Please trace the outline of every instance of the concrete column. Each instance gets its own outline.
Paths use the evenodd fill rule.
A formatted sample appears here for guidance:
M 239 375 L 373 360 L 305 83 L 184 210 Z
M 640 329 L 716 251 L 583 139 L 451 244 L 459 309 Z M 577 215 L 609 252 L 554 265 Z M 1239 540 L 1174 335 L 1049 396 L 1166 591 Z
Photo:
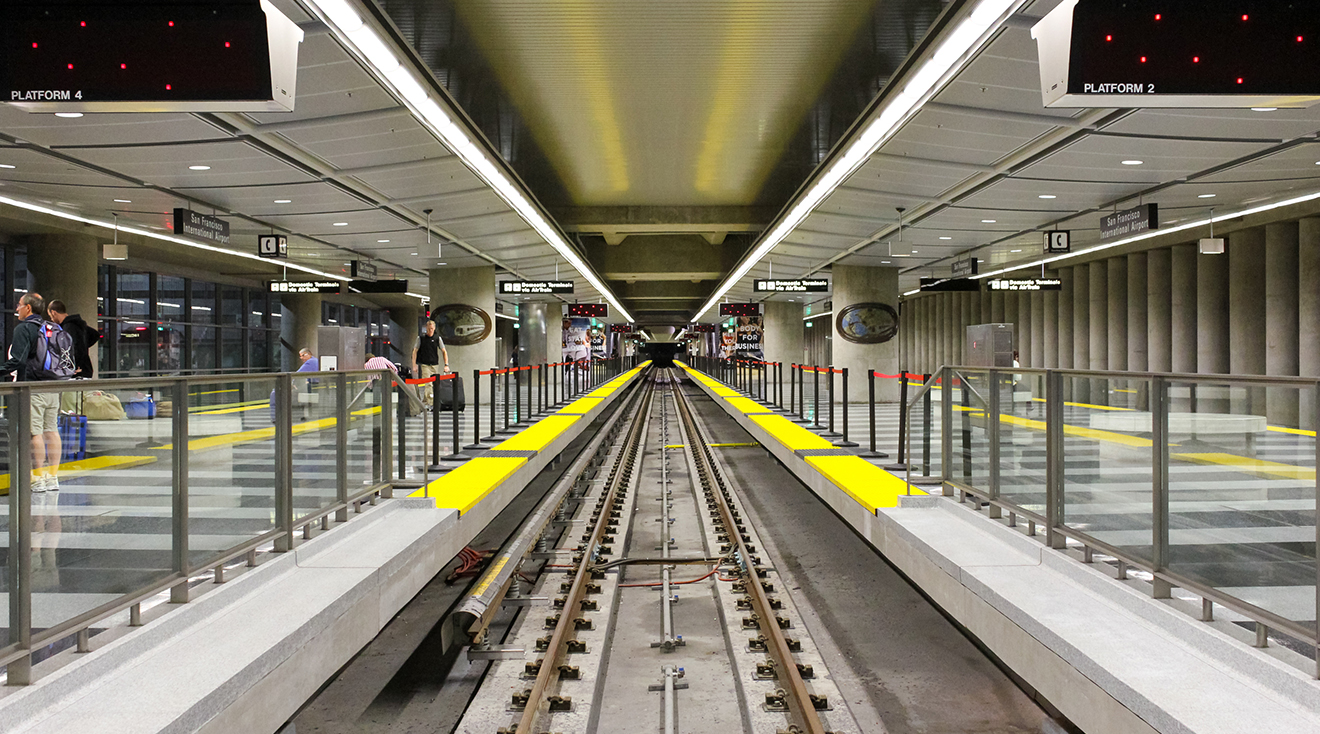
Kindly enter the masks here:
M 551 361 L 548 349 L 548 334 L 552 331 L 562 331 L 562 322 L 557 318 L 553 318 L 550 313 L 551 304 L 543 302 L 519 303 L 518 312 L 518 356 L 520 365 L 537 365 Z
M 1046 296 L 1053 292 L 1040 292 L 1031 295 L 1031 362 L 1027 366 L 1038 368 L 1044 367 L 1046 362 L 1048 353 L 1045 340 L 1046 322 Z
M 482 266 L 467 268 L 437 268 L 429 271 L 430 287 L 430 300 L 433 311 L 450 304 L 461 304 L 479 309 L 492 321 L 492 328 L 489 334 L 476 344 L 461 346 L 451 343 L 453 335 L 445 332 L 442 324 L 439 332 L 446 343 L 451 368 L 464 377 L 464 387 L 470 403 L 472 394 L 471 376 L 473 369 L 489 369 L 497 364 L 496 345 L 493 326 L 495 310 L 496 278 L 494 266 Z
M 1148 291 L 1147 286 L 1148 258 L 1146 253 L 1135 253 L 1127 256 L 1127 342 L 1126 369 L 1133 371 L 1148 371 Z
M 1168 372 L 1173 370 L 1172 362 L 1171 309 L 1171 262 L 1172 250 L 1166 248 L 1146 252 L 1146 298 L 1147 370 L 1155 372 Z
M 1106 316 L 1107 328 L 1107 370 L 1122 371 L 1128 369 L 1127 349 L 1128 335 L 1128 292 L 1128 262 L 1127 257 L 1119 256 L 1106 260 L 1107 312 Z
M 941 366 L 949 363 L 947 350 L 948 344 L 947 333 L 948 329 L 949 307 L 948 294 L 939 293 L 934 296 L 935 312 L 934 326 L 935 330 L 936 354 L 932 367 L 937 369 Z
M 990 294 L 990 307 L 991 311 L 989 320 L 984 323 L 1005 323 L 1005 291 L 992 291 Z
M 1041 330 L 1042 338 L 1041 349 L 1038 353 L 1040 357 L 1038 366 L 1050 369 L 1059 367 L 1059 331 L 1058 333 L 1060 295 L 1062 291 L 1047 291 L 1042 294 L 1041 302 Z M 1059 278 L 1061 273 L 1050 273 L 1048 277 Z
M 1298 375 L 1310 377 L 1320 377 L 1320 288 L 1315 287 L 1320 281 L 1320 218 L 1304 218 L 1299 221 L 1298 294 L 1299 298 L 1298 317 L 1299 350 Z M 1317 398 L 1315 390 L 1302 392 L 1299 422 L 1301 428 L 1312 430 L 1317 428 L 1316 418 Z
M 1077 369 L 1091 369 L 1091 340 L 1090 265 L 1076 265 L 1074 269 L 1073 337 L 1073 366 Z M 1088 380 L 1077 380 L 1073 382 L 1072 399 L 1079 402 L 1090 402 L 1090 389 Z
M 850 401 L 861 402 L 868 400 L 866 370 L 874 369 L 887 374 L 895 374 L 898 370 L 898 349 L 894 340 L 881 344 L 856 344 L 842 338 L 836 331 L 831 340 L 832 362 L 836 368 L 848 368 L 850 381 L 848 397 Z M 895 305 L 899 297 L 897 268 L 834 265 L 832 269 L 834 303 L 836 310 L 855 303 L 876 302 Z M 900 397 L 898 380 L 878 380 L 876 388 L 877 401 L 894 402 Z
M 1019 352 L 1019 363 L 1023 366 L 1031 366 L 1033 358 L 1032 343 L 1033 319 L 1032 303 L 1039 294 L 1028 292 L 1023 292 L 1018 295 L 1018 305 L 1017 324 Z
M 1172 371 L 1182 373 L 1197 373 L 1199 364 L 1198 342 L 1199 328 L 1198 288 L 1200 281 L 1197 249 L 1196 245 L 1179 245 L 1171 248 L 1170 265 L 1171 359 Z
M 1230 349 L 1230 269 L 1228 256 L 1197 255 L 1197 366 L 1200 373 L 1227 373 L 1231 370 Z M 1228 390 L 1201 385 L 1197 391 L 1197 399 L 1195 408 L 1198 412 L 1227 413 L 1231 408 Z
M 975 324 L 980 324 L 993 323 L 992 308 L 992 292 L 983 289 L 979 294 L 977 313 Z
M 80 234 L 34 235 L 23 240 L 27 243 L 27 267 L 36 291 L 47 303 L 53 300 L 64 301 L 68 314 L 79 314 L 92 328 L 98 328 L 98 266 L 100 259 L 100 241 L 95 236 Z M 88 352 L 94 369 L 98 366 L 97 347 L 93 346 Z M 115 337 L 106 333 L 106 339 Z
M 1265 298 L 1265 372 L 1270 375 L 1293 376 L 1298 374 L 1299 360 L 1299 281 L 1297 277 L 1299 262 L 1299 226 L 1297 221 L 1266 225 Z M 1303 391 L 1292 388 L 1268 388 L 1266 399 L 1266 414 L 1271 424 L 1288 427 L 1298 427 L 1299 396 Z
M 927 371 L 929 346 L 930 342 L 928 332 L 927 318 L 928 312 L 928 298 L 916 297 L 911 302 L 914 309 L 914 316 L 917 329 L 912 370 L 923 373 Z
M 1264 228 L 1256 227 L 1233 234 L 1228 254 L 1229 280 L 1228 296 L 1229 318 L 1229 371 L 1236 374 L 1264 374 L 1266 362 L 1265 313 L 1265 268 L 1266 252 Z M 1233 388 L 1231 392 L 1231 408 L 1234 413 L 1261 415 L 1265 413 L 1265 391 L 1261 388 Z
M 1108 355 L 1108 318 L 1109 310 L 1108 287 L 1108 267 L 1105 261 L 1090 263 L 1088 267 L 1089 289 L 1089 368 L 1095 370 L 1105 370 L 1109 368 Z
M 784 366 L 782 371 L 785 399 L 789 393 L 788 383 L 792 375 L 790 365 L 801 362 L 805 339 L 802 317 L 802 306 L 795 302 L 771 300 L 763 303 L 763 346 L 766 362 L 783 362 Z M 911 324 L 911 313 L 906 317 Z M 904 331 L 900 324 L 900 335 Z
M 300 365 L 297 355 L 301 349 L 306 348 L 315 353 L 317 348 L 317 329 L 322 323 L 322 296 L 318 294 L 281 294 L 281 342 L 288 345 L 284 352 L 281 370 L 286 371 L 296 371 Z M 415 336 L 415 325 L 414 333 L 407 343 L 405 362 L 411 361 L 412 340 Z
M 1055 366 L 1061 369 L 1072 369 L 1074 364 L 1074 318 L 1073 309 L 1076 285 L 1075 278 L 1075 268 L 1065 267 L 1058 270 L 1058 276 L 1061 282 L 1061 289 L 1056 296 L 1057 312 L 1055 320 Z
M 411 367 L 411 360 L 412 348 L 418 337 L 418 329 L 423 312 L 420 306 L 406 307 L 393 307 L 389 309 L 390 319 L 398 328 L 392 329 L 390 337 L 393 345 L 399 352 L 398 361 L 406 366 Z

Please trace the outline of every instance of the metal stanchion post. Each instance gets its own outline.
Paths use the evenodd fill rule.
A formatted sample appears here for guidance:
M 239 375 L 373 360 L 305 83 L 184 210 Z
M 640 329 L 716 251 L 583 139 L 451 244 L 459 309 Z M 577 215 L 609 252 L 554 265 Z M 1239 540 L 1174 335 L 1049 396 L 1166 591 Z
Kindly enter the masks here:
M 503 411 L 503 427 L 500 433 L 508 433 L 508 429 L 510 424 L 510 414 L 509 385 L 511 369 L 506 367 L 504 372 Z
M 493 369 L 489 372 L 490 378 L 490 421 L 491 435 L 480 439 L 482 442 L 499 440 L 497 436 L 497 407 L 496 403 L 497 387 L 497 369 Z
M 481 450 L 487 448 L 481 444 L 480 429 L 480 369 L 473 369 L 474 386 L 473 405 L 473 442 L 463 448 L 466 450 Z
M 828 381 L 827 389 L 828 411 L 828 429 L 822 436 L 830 438 L 836 438 L 841 435 L 835 430 L 835 375 L 836 371 L 831 364 L 829 365 L 826 372 Z
M 849 402 L 848 379 L 848 368 L 845 367 L 841 369 L 843 393 L 842 406 L 842 421 L 843 423 L 841 440 L 835 442 L 835 446 L 846 448 L 856 447 L 858 444 L 849 440 Z
M 432 447 L 432 459 L 429 471 L 445 471 L 440 465 L 439 442 L 440 420 L 440 403 L 438 399 L 438 381 L 433 376 L 430 385 L 433 398 L 431 407 L 432 425 L 431 443 Z
M 791 362 L 790 367 L 790 381 L 789 379 L 790 393 L 789 410 L 790 414 L 795 410 L 797 405 L 796 396 L 796 371 L 797 365 Z
M 463 388 L 460 378 L 455 373 L 450 379 L 454 384 L 451 403 L 451 425 L 453 453 L 443 458 L 447 461 L 462 462 L 472 458 L 460 452 L 460 429 L 459 402 Z
M 898 436 L 898 460 L 895 464 L 886 465 L 886 469 L 901 471 L 907 469 L 907 453 L 908 391 L 908 372 L 904 369 L 899 369 L 900 387 L 900 410 Z
M 521 398 L 521 375 L 524 368 L 513 368 L 513 373 L 515 402 L 514 421 L 513 425 L 520 426 L 524 425 L 525 421 Z
M 930 450 L 932 411 L 931 391 L 927 390 L 924 395 L 923 402 L 923 441 L 922 474 L 925 478 L 930 476 Z M 930 373 L 925 373 L 922 380 L 924 385 L 930 381 Z M 950 430 L 946 425 L 945 430 Z
M 875 382 L 876 374 L 874 370 L 868 369 L 868 392 L 869 450 L 859 455 L 866 458 L 887 458 L 888 454 L 877 451 L 876 408 L 876 401 Z
M 813 380 L 813 428 L 817 429 L 821 428 L 820 420 L 819 401 L 819 371 L 818 367 L 812 366 Z

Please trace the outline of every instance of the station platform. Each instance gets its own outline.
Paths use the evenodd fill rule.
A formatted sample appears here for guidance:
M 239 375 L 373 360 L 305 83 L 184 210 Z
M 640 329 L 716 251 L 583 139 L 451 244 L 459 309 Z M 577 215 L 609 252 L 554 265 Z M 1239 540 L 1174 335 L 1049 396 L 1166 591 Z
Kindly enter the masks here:
M 361 516 L 301 543 L 288 553 L 269 554 L 265 562 L 220 584 L 198 579 L 190 603 L 144 605 L 141 627 L 119 625 L 95 636 L 92 652 L 63 651 L 51 656 L 33 685 L 0 689 L 0 732 L 224 732 L 275 731 L 370 640 L 547 466 L 618 400 L 647 364 L 643 364 L 506 438 L 489 450 L 410 493 L 363 507 Z
M 1148 582 L 1134 575 L 1119 581 L 1106 564 L 1084 563 L 1080 552 L 1056 552 L 1028 534 L 1028 528 L 978 513 L 980 502 L 962 503 L 952 496 L 926 495 L 893 474 L 843 449 L 700 371 L 683 366 L 694 383 L 896 567 L 927 596 L 1073 723 L 1087 732 L 1320 732 L 1320 686 L 1300 668 L 1299 654 L 1280 647 L 1252 648 L 1252 634 L 1225 615 L 1211 622 L 1198 621 L 1188 599 L 1152 600 Z

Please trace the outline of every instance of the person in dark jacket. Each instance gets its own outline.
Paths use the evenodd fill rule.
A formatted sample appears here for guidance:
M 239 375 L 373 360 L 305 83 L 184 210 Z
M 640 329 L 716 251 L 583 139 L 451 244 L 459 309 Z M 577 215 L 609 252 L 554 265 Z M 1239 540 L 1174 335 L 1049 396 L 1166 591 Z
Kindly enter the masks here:
M 59 300 L 52 300 L 47 307 L 49 318 L 71 335 L 73 342 L 73 352 L 75 367 L 75 377 L 89 379 L 94 378 L 94 368 L 89 352 L 90 347 L 98 343 L 102 336 L 100 332 L 86 323 L 79 314 L 68 314 L 65 304 Z
M 62 449 L 57 425 L 60 395 L 54 392 L 32 393 L 30 404 L 30 425 L 33 456 L 33 476 L 31 486 L 32 492 L 59 491 L 58 473 Z M 0 368 L 0 374 L 7 376 L 13 375 L 16 382 L 31 381 L 38 378 L 26 373 L 29 360 L 36 357 L 46 308 L 39 294 L 27 293 L 20 298 L 16 311 L 19 321 L 15 328 L 6 361 Z

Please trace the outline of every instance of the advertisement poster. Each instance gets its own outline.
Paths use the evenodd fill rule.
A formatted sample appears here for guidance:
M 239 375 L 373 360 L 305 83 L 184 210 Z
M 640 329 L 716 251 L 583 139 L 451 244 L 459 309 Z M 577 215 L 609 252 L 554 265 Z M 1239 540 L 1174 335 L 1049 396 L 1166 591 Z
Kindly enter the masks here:
M 728 359 L 734 356 L 736 348 L 736 336 L 734 332 L 725 331 L 721 333 L 721 339 L 719 357 L 723 359 Z
M 591 352 L 593 357 L 598 358 L 602 358 L 606 356 L 606 339 L 604 334 L 598 330 L 590 332 L 591 346 Z
M 562 360 L 567 361 L 586 360 L 590 355 L 590 319 L 584 318 L 564 318 L 563 325 Z
M 762 345 L 763 329 L 762 316 L 741 316 L 736 319 L 736 353 L 739 358 L 761 360 L 764 355 Z

